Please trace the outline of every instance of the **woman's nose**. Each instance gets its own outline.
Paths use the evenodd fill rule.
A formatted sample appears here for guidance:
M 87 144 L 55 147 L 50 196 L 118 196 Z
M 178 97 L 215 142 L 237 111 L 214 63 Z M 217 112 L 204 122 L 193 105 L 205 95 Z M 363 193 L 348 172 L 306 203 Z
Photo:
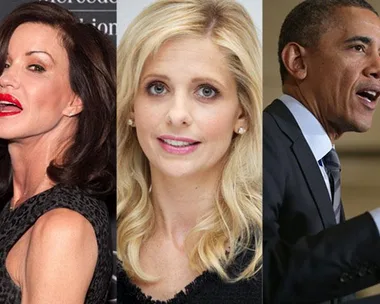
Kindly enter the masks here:
M 0 87 L 4 88 L 9 87 L 18 88 L 20 84 L 18 74 L 17 76 L 16 68 L 10 66 L 6 66 L 8 67 L 5 67 L 1 76 L 0 77 Z
M 170 107 L 168 110 L 166 119 L 168 123 L 177 126 L 186 126 L 191 125 L 192 121 L 193 121 L 191 113 L 191 102 L 189 98 L 183 94 L 179 94 L 175 95 L 170 103 Z

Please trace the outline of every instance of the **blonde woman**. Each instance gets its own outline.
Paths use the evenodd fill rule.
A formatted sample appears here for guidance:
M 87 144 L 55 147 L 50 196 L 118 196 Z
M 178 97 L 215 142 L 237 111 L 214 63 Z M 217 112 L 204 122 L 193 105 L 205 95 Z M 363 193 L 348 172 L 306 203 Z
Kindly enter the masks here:
M 132 22 L 122 38 L 118 51 L 118 106 L 118 253 L 120 261 L 118 276 L 118 303 L 261 303 L 261 277 L 260 273 L 262 252 L 261 149 L 261 57 L 260 48 L 252 21 L 243 7 L 232 0 L 160 0 L 148 7 Z

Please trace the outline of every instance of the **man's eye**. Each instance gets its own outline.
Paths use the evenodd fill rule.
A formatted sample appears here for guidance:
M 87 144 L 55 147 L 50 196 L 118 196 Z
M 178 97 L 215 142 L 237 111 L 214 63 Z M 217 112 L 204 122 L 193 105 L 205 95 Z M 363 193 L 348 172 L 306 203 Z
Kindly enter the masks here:
M 357 45 L 353 46 L 353 49 L 360 52 L 364 52 L 365 51 L 365 47 L 362 45 Z

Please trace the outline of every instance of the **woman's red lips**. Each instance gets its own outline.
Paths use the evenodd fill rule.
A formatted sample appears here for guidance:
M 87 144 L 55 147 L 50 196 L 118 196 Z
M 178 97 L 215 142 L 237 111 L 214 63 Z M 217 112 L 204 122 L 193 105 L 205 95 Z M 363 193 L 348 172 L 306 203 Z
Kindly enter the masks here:
M 4 116 L 8 116 L 15 115 L 21 112 L 23 109 L 20 102 L 14 97 L 12 96 L 13 95 L 0 93 L 0 117 Z
M 23 110 L 21 103 L 14 97 L 12 95 L 8 94 L 6 94 L 0 93 L 0 104 L 6 103 L 8 105 L 10 104 L 15 106 L 21 110 Z

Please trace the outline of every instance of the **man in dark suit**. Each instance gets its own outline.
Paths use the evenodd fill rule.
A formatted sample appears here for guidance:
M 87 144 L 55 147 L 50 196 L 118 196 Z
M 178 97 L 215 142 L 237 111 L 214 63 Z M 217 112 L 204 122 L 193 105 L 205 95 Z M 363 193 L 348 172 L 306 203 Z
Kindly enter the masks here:
M 380 209 L 372 210 L 352 219 L 345 221 L 340 198 L 340 165 L 334 146 L 335 141 L 346 131 L 364 132 L 370 128 L 375 108 L 380 99 L 380 20 L 375 10 L 363 0 L 308 0 L 299 4 L 287 17 L 282 26 L 279 41 L 279 56 L 284 95 L 267 107 L 264 113 L 264 179 L 263 199 L 264 249 L 264 303 L 339 303 L 352 299 L 352 293 L 380 282 Z

